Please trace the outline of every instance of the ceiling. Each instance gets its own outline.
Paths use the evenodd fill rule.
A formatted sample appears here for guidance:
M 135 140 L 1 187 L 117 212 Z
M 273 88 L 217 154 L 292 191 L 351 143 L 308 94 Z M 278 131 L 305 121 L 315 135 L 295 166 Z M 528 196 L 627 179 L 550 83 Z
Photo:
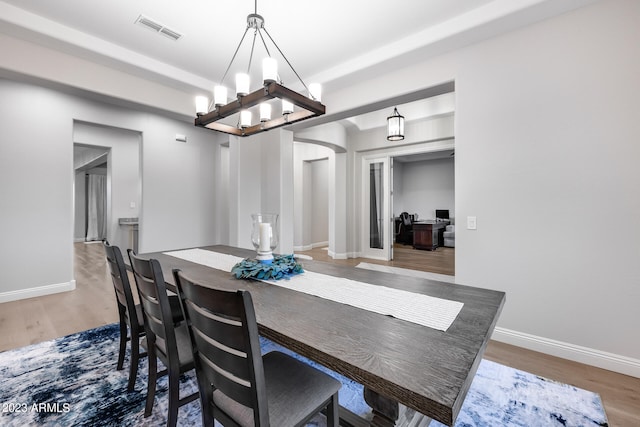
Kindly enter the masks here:
M 558 14 L 593 1 L 589 0 L 406 0 L 397 2 L 362 0 L 259 0 L 256 11 L 265 18 L 265 27 L 306 83 L 318 81 L 329 90 L 354 81 L 362 70 L 376 71 L 401 65 L 402 56 L 419 52 L 424 55 L 440 53 Z M 246 27 L 247 14 L 254 12 L 254 0 L 223 1 L 219 0 L 112 0 L 99 2 L 82 0 L 0 0 L 0 32 L 77 54 L 105 64 L 191 91 L 209 90 L 222 76 Z M 135 23 L 141 14 L 182 35 L 177 41 Z M 245 42 L 247 51 L 238 53 L 237 67 L 247 68 L 249 45 Z M 292 75 L 282 75 L 285 85 L 292 85 L 297 79 Z M 281 74 L 286 72 L 284 65 L 280 65 Z

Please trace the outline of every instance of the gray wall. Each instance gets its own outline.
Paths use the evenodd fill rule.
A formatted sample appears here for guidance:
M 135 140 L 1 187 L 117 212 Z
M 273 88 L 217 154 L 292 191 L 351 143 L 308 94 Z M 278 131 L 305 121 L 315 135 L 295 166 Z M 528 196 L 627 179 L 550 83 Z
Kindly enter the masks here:
M 196 128 L 189 124 L 153 115 L 95 102 L 36 86 L 0 79 L 0 126 L 2 133 L 0 144 L 0 233 L 3 237 L 3 255 L 0 259 L 0 270 L 4 272 L 0 287 L 0 302 L 71 289 L 75 286 L 73 271 L 73 183 L 75 176 L 73 168 L 73 134 L 74 120 L 111 126 L 142 133 L 142 197 L 140 217 L 140 252 L 171 249 L 218 243 L 213 215 L 216 197 L 212 179 L 219 149 L 213 133 Z M 35 100 L 45 112 L 36 124 L 24 120 L 24 113 Z M 175 142 L 175 133 L 187 134 L 187 144 Z M 38 259 L 38 268 L 33 268 L 33 259 Z
M 84 242 L 86 235 L 86 184 L 85 171 L 75 172 L 74 181 L 74 194 L 73 198 L 74 202 L 74 242 Z
M 3 279 L 0 283 L 0 301 L 24 297 L 19 291 L 30 288 L 43 287 L 65 290 L 74 288 L 72 247 L 73 233 L 73 169 L 72 118 L 68 113 L 73 103 L 72 99 L 37 87 L 0 80 L 0 127 L 2 134 L 0 145 L 0 231 L 3 255 L 0 259 L 0 269 L 3 273 Z M 36 99 L 40 110 L 48 112 L 38 119 L 37 124 L 26 121 L 23 114 Z M 34 260 L 39 263 L 34 269 Z
M 455 216 L 455 199 L 454 158 L 410 162 L 399 164 L 394 162 L 394 212 L 400 213 L 405 211 L 411 214 L 417 213 L 420 219 L 435 219 L 435 209 L 448 209 L 451 217 Z
M 640 376 L 640 342 L 635 338 L 640 320 L 640 286 L 640 263 L 640 198 L 638 194 L 640 145 L 635 142 L 640 131 L 637 102 L 640 97 L 640 64 L 637 47 L 640 42 L 640 2 L 620 0 L 600 2 L 478 44 L 404 67 L 397 71 L 324 96 L 327 105 L 340 105 L 345 110 L 378 99 L 455 79 L 456 90 L 455 145 L 456 265 L 456 278 L 460 283 L 506 291 L 507 302 L 499 322 L 498 339 Z M 477 230 L 468 230 L 460 225 L 470 216 L 477 216 Z M 614 218 L 609 228 L 606 224 L 612 211 Z M 378 89 L 367 96 L 366 87 Z

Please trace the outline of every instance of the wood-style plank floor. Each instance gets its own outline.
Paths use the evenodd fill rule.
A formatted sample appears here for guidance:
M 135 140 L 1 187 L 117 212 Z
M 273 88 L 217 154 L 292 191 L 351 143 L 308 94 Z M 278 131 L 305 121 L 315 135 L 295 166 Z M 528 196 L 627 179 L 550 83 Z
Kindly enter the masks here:
M 75 269 L 76 287 L 75 291 L 0 304 L 0 351 L 11 349 L 52 339 L 118 321 L 114 294 L 108 273 L 101 244 L 91 244 L 75 243 Z M 610 425 L 619 427 L 640 426 L 640 379 L 619 374 L 498 342 L 491 341 L 485 354 L 487 359 L 530 372 L 538 375 L 599 393 L 604 403 Z M 361 262 L 375 263 L 452 275 L 455 270 L 455 248 L 439 248 L 435 251 L 417 251 L 408 246 L 396 245 L 394 261 L 386 262 L 360 258 L 333 261 L 322 248 L 304 252 L 315 259 L 355 266 Z

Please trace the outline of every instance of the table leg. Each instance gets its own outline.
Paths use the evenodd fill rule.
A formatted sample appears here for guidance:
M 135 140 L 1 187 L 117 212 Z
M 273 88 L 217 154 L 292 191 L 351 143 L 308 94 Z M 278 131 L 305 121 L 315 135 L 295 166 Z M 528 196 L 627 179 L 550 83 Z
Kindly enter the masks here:
M 432 419 L 425 415 L 407 407 L 366 387 L 364 389 L 364 397 L 365 401 L 372 409 L 373 417 L 368 425 L 375 427 L 428 427 Z M 346 425 L 355 425 L 346 423 Z
M 371 426 L 378 427 L 394 427 L 399 416 L 399 403 L 382 395 L 366 387 L 364 389 L 364 398 L 366 403 L 372 408 L 373 416 L 371 422 Z

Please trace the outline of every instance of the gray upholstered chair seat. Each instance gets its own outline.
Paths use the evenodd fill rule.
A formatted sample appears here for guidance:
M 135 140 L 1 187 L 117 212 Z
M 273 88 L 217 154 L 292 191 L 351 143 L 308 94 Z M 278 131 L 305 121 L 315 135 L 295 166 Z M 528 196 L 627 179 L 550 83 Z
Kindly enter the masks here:
M 314 414 L 320 411 L 327 403 L 317 405 L 321 399 L 326 403 L 340 388 L 340 382 L 314 369 L 309 369 L 309 366 L 283 353 L 274 351 L 263 356 L 263 363 L 265 376 L 270 426 L 295 426 L 304 425 L 309 419 L 309 414 Z M 232 400 L 220 391 L 216 389 L 213 393 L 213 400 L 215 404 L 243 427 L 254 427 L 253 410 Z M 311 390 L 315 393 L 311 395 L 304 393 L 300 393 L 299 390 Z

